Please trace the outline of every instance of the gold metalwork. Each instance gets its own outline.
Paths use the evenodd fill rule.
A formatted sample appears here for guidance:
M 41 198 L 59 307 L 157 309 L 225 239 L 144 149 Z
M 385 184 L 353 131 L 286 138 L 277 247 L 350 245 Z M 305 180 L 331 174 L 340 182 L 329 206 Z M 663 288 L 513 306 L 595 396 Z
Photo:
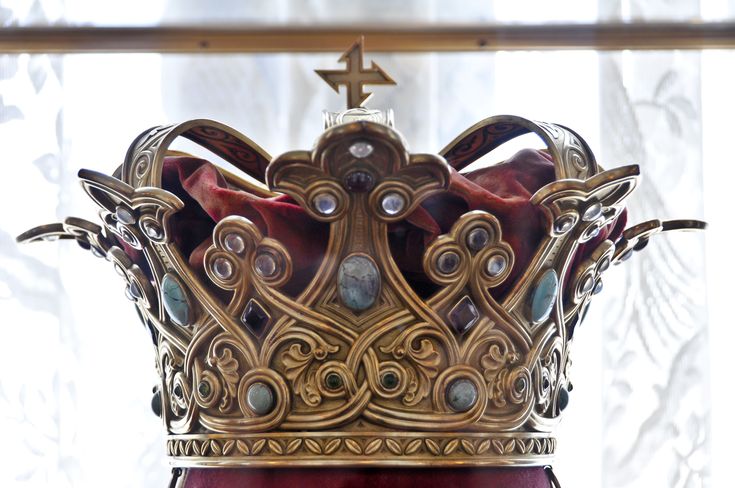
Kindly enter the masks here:
M 339 93 L 339 86 L 346 86 L 347 102 L 347 108 L 350 109 L 362 107 L 373 94 L 364 92 L 364 85 L 384 84 L 395 85 L 396 83 L 388 74 L 373 61 L 369 70 L 363 67 L 363 55 L 364 37 L 360 36 L 356 42 L 340 57 L 339 62 L 347 63 L 345 70 L 314 70 L 335 92 Z
M 0 53 L 103 53 L 126 52 L 193 53 L 339 52 L 357 37 L 364 34 L 374 52 L 420 52 L 581 49 L 610 50 L 731 49 L 735 47 L 735 24 L 731 22 L 642 23 L 514 25 L 467 25 L 453 26 L 431 25 L 391 26 L 359 25 L 346 27 L 324 25 L 312 27 L 292 26 L 247 26 L 232 28 L 209 28 L 185 26 L 127 27 L 4 27 L 0 30 Z
M 90 171 L 79 172 L 84 189 L 101 208 L 102 227 L 79 219 L 34 229 L 19 237 L 20 241 L 70 237 L 109 259 L 135 292 L 136 305 L 154 335 L 168 453 L 175 466 L 404 465 L 547 465 L 557 445 L 552 433 L 560 415 L 559 396 L 568 383 L 570 334 L 605 270 L 661 231 L 704 227 L 699 221 L 651 221 L 629 229 L 618 242 L 602 241 L 581 264 L 574 261 L 578 249 L 618 215 L 639 178 L 637 165 L 603 171 L 580 136 L 565 127 L 501 115 L 475 124 L 438 155 L 409 154 L 400 135 L 387 125 L 363 120 L 337 125 L 322 133 L 313 151 L 292 151 L 272 160 L 248 138 L 221 124 L 203 119 L 146 131 L 133 142 L 120 171 L 121 180 Z M 557 179 L 534 194 L 531 201 L 543 211 L 547 232 L 530 263 L 501 298 L 490 291 L 506 281 L 516 259 L 496 217 L 480 210 L 467 213 L 427 247 L 423 259 L 426 274 L 439 288 L 426 300 L 418 296 L 404 278 L 390 253 L 388 226 L 412 213 L 425 199 L 449 187 L 450 166 L 463 167 L 504 142 L 530 131 L 540 135 L 554 161 Z M 241 216 L 230 216 L 218 222 L 204 259 L 206 278 L 195 274 L 171 240 L 173 216 L 184 206 L 180 199 L 160 187 L 163 159 L 178 136 L 190 139 L 265 181 L 265 188 L 228 174 L 229 185 L 263 195 L 287 194 L 314 219 L 329 224 L 329 239 L 323 261 L 311 281 L 297 297 L 283 291 L 293 268 L 289 249 Z M 373 266 L 379 283 L 373 304 L 364 310 L 350 309 L 341 297 L 339 279 L 342 263 L 357 256 Z M 558 274 L 560 290 L 549 317 L 536 323 L 530 317 L 529 302 L 539 277 L 551 268 Z M 190 304 L 189 321 L 178 326 L 165 311 L 162 284 L 165 275 L 179 283 Z M 477 396 L 465 411 L 456 411 L 447 398 L 447 390 L 459 379 L 474 387 Z M 271 389 L 274 408 L 259 414 L 248 401 L 249 388 L 257 384 Z M 462 303 L 472 303 L 479 317 L 466 330 L 456 331 L 449 319 Z M 376 184 L 367 192 L 349 192 L 342 182 L 353 171 L 368 172 Z M 248 304 L 257 305 L 269 321 L 262 331 L 253 331 L 240 319 Z M 143 252 L 150 270 L 148 275 L 123 252 L 119 240 Z M 470 249 L 468 235 L 480 228 L 490 237 L 482 249 Z M 353 158 L 349 149 L 354 142 L 369 143 L 373 150 L 367 158 Z M 448 252 L 456 254 L 459 264 L 450 270 L 438 266 L 439 257 Z M 335 205 L 326 213 L 314 203 L 317 195 L 329 195 Z M 496 274 L 489 271 L 488 261 L 499 256 L 507 266 Z M 274 264 L 273 272 L 260 272 L 256 262 L 264 255 Z M 397 196 L 402 205 L 385 210 L 384 197 Z M 226 275 L 216 273 L 215 262 L 228 262 Z M 386 372 L 396 379 L 395 384 L 383 384 Z M 243 243 L 233 249 L 227 239 Z

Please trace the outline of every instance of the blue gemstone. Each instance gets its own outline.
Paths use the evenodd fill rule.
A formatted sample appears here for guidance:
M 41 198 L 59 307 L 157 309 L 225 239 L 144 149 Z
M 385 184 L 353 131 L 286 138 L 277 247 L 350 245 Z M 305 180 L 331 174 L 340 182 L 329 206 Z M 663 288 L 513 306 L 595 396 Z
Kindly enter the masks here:
M 535 288 L 532 293 L 531 302 L 531 318 L 534 323 L 542 322 L 548 318 L 553 308 L 558 292 L 558 278 L 555 270 L 549 268 L 538 281 Z
M 162 278 L 163 304 L 166 311 L 173 322 L 181 326 L 185 326 L 189 324 L 190 314 L 190 305 L 186 294 L 182 286 L 174 276 L 168 273 Z
M 366 256 L 362 255 L 353 255 L 348 257 L 341 263 L 338 275 L 338 289 L 340 297 L 343 303 L 349 308 L 356 311 L 361 311 L 370 308 L 375 302 L 380 291 L 381 281 L 379 272 L 373 260 Z

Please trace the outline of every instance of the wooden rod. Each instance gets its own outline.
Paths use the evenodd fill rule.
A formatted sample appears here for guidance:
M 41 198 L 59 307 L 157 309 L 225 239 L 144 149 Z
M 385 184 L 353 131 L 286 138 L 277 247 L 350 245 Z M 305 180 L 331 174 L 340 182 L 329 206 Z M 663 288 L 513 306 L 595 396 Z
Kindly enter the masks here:
M 11 27 L 0 28 L 0 53 L 104 53 L 127 52 L 150 53 L 260 53 L 341 52 L 360 35 L 365 35 L 367 51 L 376 52 L 420 52 L 583 49 L 610 50 L 735 49 L 735 23 L 638 23 L 634 24 L 582 24 L 450 26 L 437 25 L 405 26 L 311 26 L 307 27 L 253 26 L 218 28 L 188 27 Z

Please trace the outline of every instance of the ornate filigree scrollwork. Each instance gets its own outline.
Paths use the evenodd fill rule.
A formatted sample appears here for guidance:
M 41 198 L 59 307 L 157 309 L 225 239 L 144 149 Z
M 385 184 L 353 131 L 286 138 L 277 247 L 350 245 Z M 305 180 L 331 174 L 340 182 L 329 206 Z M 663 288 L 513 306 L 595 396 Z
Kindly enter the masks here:
M 169 432 L 168 451 L 176 465 L 406 464 L 545 465 L 556 447 L 550 434 L 568 397 L 569 327 L 599 286 L 601 272 L 644 246 L 651 235 L 665 230 L 700 226 L 696 221 L 648 222 L 629 229 L 618 242 L 604 241 L 583 259 L 575 259 L 576 251 L 619 215 L 623 201 L 635 186 L 639 171 L 635 165 L 602 172 L 584 141 L 568 128 L 507 116 L 486 119 L 459 137 L 440 156 L 409 153 L 400 135 L 385 124 L 361 121 L 333 126 L 321 136 L 314 150 L 289 152 L 268 164 L 269 156 L 253 142 L 222 124 L 202 119 L 146 131 L 132 145 L 121 170 L 122 181 L 90 171 L 79 172 L 86 191 L 101 208 L 102 227 L 76 218 L 30 231 L 18 239 L 28 241 L 51 238 L 76 239 L 81 246 L 109 259 L 127 282 L 128 291 L 153 334 L 161 383 L 162 418 Z M 538 191 L 530 201 L 542 211 L 548 231 L 527 269 L 508 282 L 517 260 L 495 216 L 478 210 L 461 216 L 448 232 L 429 243 L 422 257 L 425 273 L 439 288 L 428 300 L 415 294 L 392 258 L 387 236 L 388 225 L 406 219 L 429 196 L 449 187 L 450 165 L 460 169 L 506 141 L 530 131 L 539 134 L 554 162 L 557 180 Z M 289 249 L 244 217 L 228 216 L 217 223 L 204 258 L 205 276 L 195 273 L 172 241 L 171 219 L 184 203 L 161 187 L 164 160 L 173 141 L 181 135 L 218 154 L 269 188 L 224 171 L 228 185 L 265 197 L 285 192 L 315 220 L 329 224 L 328 244 L 314 277 L 296 297 L 282 291 L 294 272 Z M 147 266 L 134 263 L 124 246 L 141 252 Z M 499 284 L 506 290 L 503 297 L 493 296 Z

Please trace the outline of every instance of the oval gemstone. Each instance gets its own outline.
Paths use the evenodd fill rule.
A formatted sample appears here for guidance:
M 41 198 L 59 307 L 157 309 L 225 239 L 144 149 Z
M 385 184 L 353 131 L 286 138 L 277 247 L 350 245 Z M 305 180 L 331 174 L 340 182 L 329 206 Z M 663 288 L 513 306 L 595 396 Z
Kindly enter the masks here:
M 227 259 L 223 257 L 219 257 L 214 260 L 213 267 L 213 271 L 216 276 L 221 279 L 228 279 L 232 276 L 233 272 L 233 266 L 231 262 Z
M 354 157 L 362 159 L 368 156 L 372 153 L 374 149 L 372 145 L 365 141 L 358 141 L 349 146 L 349 151 Z
M 475 252 L 479 251 L 483 248 L 488 244 L 490 240 L 490 236 L 488 231 L 485 228 L 479 227 L 469 232 L 467 239 L 467 244 L 470 249 Z
M 386 214 L 391 216 L 399 214 L 404 208 L 406 203 L 405 198 L 401 194 L 394 192 L 390 192 L 383 197 L 381 202 L 381 206 L 383 210 Z
M 239 254 L 243 252 L 245 248 L 245 243 L 243 238 L 239 235 L 235 233 L 227 233 L 224 238 L 224 247 L 229 251 Z
M 441 273 L 445 274 L 449 274 L 457 270 L 459 266 L 460 262 L 460 256 L 456 252 L 452 251 L 447 251 L 442 253 L 437 260 L 437 266 Z
M 567 389 L 562 387 L 559 393 L 558 401 L 558 405 L 559 411 L 564 411 L 567 407 L 569 403 L 569 393 Z
M 271 277 L 276 273 L 277 269 L 277 264 L 275 258 L 271 254 L 267 253 L 261 253 L 255 258 L 254 263 L 255 269 L 257 273 L 261 276 L 266 277 Z
M 373 260 L 367 256 L 361 255 L 353 255 L 347 257 L 340 265 L 338 276 L 338 289 L 341 300 L 347 307 L 353 310 L 360 311 L 370 308 L 375 302 L 379 294 L 381 283 L 380 274 Z
M 145 221 L 143 224 L 143 228 L 147 236 L 154 239 L 159 239 L 163 237 L 163 232 L 161 228 L 153 222 L 149 221 Z
M 337 199 L 331 194 L 327 193 L 323 193 L 315 196 L 313 202 L 314 206 L 319 213 L 323 215 L 331 215 L 336 210 L 337 206 Z
M 332 390 L 336 390 L 342 387 L 342 379 L 340 375 L 336 373 L 330 373 L 325 377 L 325 382 L 328 389 Z
M 347 190 L 358 193 L 371 191 L 374 186 L 374 179 L 372 175 L 365 171 L 358 170 L 350 173 L 345 177 L 345 186 Z
M 581 288 L 581 292 L 584 293 L 582 294 L 587 293 L 593 289 L 595 283 L 593 275 L 587 275 L 582 283 Z
M 570 214 L 566 214 L 561 216 L 556 220 L 554 224 L 554 228 L 557 233 L 564 233 L 568 231 L 572 228 L 575 223 L 576 218 Z
M 262 382 L 256 382 L 249 386 L 247 393 L 247 402 L 249 407 L 258 415 L 264 415 L 272 411 L 275 404 L 274 394 L 271 388 L 266 384 Z
M 399 378 L 397 374 L 393 371 L 389 371 L 382 375 L 381 379 L 381 383 L 384 388 L 388 390 L 392 390 L 396 388 L 399 382 Z
M 531 304 L 531 317 L 533 322 L 540 322 L 545 320 L 549 317 L 556 299 L 558 291 L 558 278 L 555 269 L 548 269 L 541 277 L 538 281 L 535 288 L 532 293 Z
M 190 305 L 186 294 L 182 286 L 174 276 L 167 272 L 162 279 L 163 304 L 166 311 L 172 321 L 178 325 L 183 326 L 188 325 L 190 317 Z
M 583 221 L 590 221 L 594 220 L 598 218 L 602 215 L 602 206 L 598 201 L 587 208 L 584 213 L 582 217 Z
M 478 393 L 476 385 L 470 380 L 462 378 L 454 381 L 450 384 L 447 390 L 447 396 L 446 400 L 449 406 L 454 410 L 458 412 L 464 412 L 470 410 L 475 404 L 478 397 Z
M 492 277 L 496 277 L 502 274 L 505 270 L 507 265 L 507 261 L 504 255 L 500 254 L 495 254 L 489 259 L 486 266 L 488 274 Z
M 135 223 L 135 217 L 132 211 L 128 208 L 121 205 L 116 208 L 115 214 L 118 220 L 123 223 L 130 225 Z

